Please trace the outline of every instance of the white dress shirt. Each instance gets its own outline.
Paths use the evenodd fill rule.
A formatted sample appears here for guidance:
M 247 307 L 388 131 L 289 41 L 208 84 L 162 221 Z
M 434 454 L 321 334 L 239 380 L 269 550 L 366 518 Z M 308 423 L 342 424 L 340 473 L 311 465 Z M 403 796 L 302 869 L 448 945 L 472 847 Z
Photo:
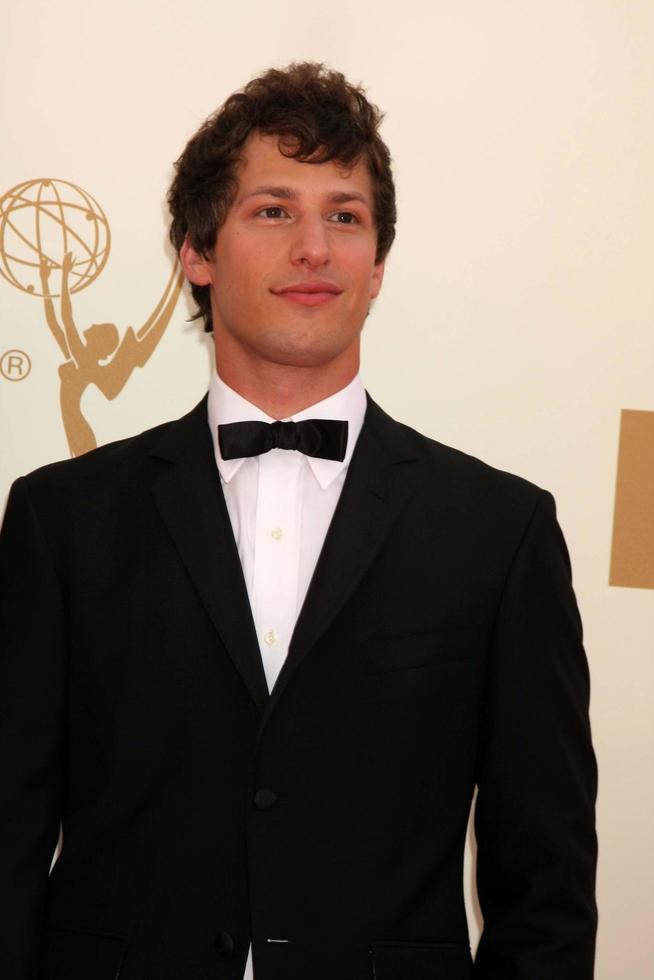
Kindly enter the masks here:
M 208 416 L 218 470 L 244 575 L 269 691 L 271 691 L 287 655 L 289 643 L 342 489 L 351 457 L 363 424 L 366 407 L 366 397 L 360 375 L 335 394 L 290 417 L 293 421 L 315 418 L 348 420 L 348 440 L 343 462 L 310 457 L 294 450 L 274 449 L 260 456 L 229 460 L 222 459 L 218 439 L 218 424 L 254 420 L 271 422 L 275 420 L 228 387 L 214 371 L 209 387 Z M 252 956 L 250 947 L 244 980 L 252 980 Z

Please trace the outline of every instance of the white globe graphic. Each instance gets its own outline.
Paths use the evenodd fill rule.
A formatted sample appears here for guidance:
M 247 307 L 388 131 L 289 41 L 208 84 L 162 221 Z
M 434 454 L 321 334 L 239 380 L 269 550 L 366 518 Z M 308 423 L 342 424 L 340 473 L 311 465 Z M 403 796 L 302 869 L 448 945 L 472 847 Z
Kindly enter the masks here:
M 76 262 L 69 276 L 69 289 L 72 294 L 84 289 L 99 275 L 107 261 L 110 247 L 110 233 L 106 217 L 97 202 L 81 188 L 65 180 L 42 178 L 23 182 L 0 197 L 0 274 L 16 287 L 36 296 L 59 296 L 61 289 L 61 268 L 64 255 L 70 251 Z M 43 290 L 40 270 L 41 262 L 48 259 L 50 270 L 47 294 Z

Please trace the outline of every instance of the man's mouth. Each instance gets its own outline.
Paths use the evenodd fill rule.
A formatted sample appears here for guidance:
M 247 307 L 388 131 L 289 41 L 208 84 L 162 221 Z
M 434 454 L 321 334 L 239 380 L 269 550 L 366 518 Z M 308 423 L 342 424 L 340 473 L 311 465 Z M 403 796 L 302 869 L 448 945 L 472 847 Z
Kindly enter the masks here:
M 294 284 L 273 290 L 274 294 L 284 299 L 306 306 L 317 306 L 322 305 L 332 300 L 343 291 L 336 284 L 326 281 L 308 281 Z

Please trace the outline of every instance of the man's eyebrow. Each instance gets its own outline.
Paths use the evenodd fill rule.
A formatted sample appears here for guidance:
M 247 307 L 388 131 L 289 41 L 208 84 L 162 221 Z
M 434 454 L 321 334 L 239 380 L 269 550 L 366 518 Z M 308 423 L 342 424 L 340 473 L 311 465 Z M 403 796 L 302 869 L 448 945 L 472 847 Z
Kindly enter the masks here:
M 256 187 L 241 197 L 239 204 L 252 197 L 259 196 L 268 196 L 286 200 L 297 200 L 298 196 L 295 190 L 286 186 L 274 185 L 262 185 Z M 337 204 L 344 204 L 355 201 L 361 202 L 369 208 L 372 206 L 365 195 L 355 190 L 348 190 L 346 191 L 334 191 L 327 195 L 327 199 L 330 203 Z
M 350 191 L 334 192 L 328 195 L 328 199 L 331 203 L 340 204 L 344 204 L 353 201 L 358 201 L 370 208 L 370 202 L 365 195 L 357 191 L 352 190 Z
M 296 194 L 290 187 L 275 185 L 262 185 L 256 187 L 241 197 L 239 204 L 252 197 L 265 195 L 286 200 L 293 200 L 297 198 Z

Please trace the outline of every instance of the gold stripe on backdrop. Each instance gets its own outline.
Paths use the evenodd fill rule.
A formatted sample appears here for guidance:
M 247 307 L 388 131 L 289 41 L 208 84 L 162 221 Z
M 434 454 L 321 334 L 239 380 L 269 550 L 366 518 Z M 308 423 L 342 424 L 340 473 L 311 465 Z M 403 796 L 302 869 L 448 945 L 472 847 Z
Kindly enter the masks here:
M 611 585 L 641 588 L 654 588 L 654 411 L 622 410 L 621 424 L 610 578 Z

